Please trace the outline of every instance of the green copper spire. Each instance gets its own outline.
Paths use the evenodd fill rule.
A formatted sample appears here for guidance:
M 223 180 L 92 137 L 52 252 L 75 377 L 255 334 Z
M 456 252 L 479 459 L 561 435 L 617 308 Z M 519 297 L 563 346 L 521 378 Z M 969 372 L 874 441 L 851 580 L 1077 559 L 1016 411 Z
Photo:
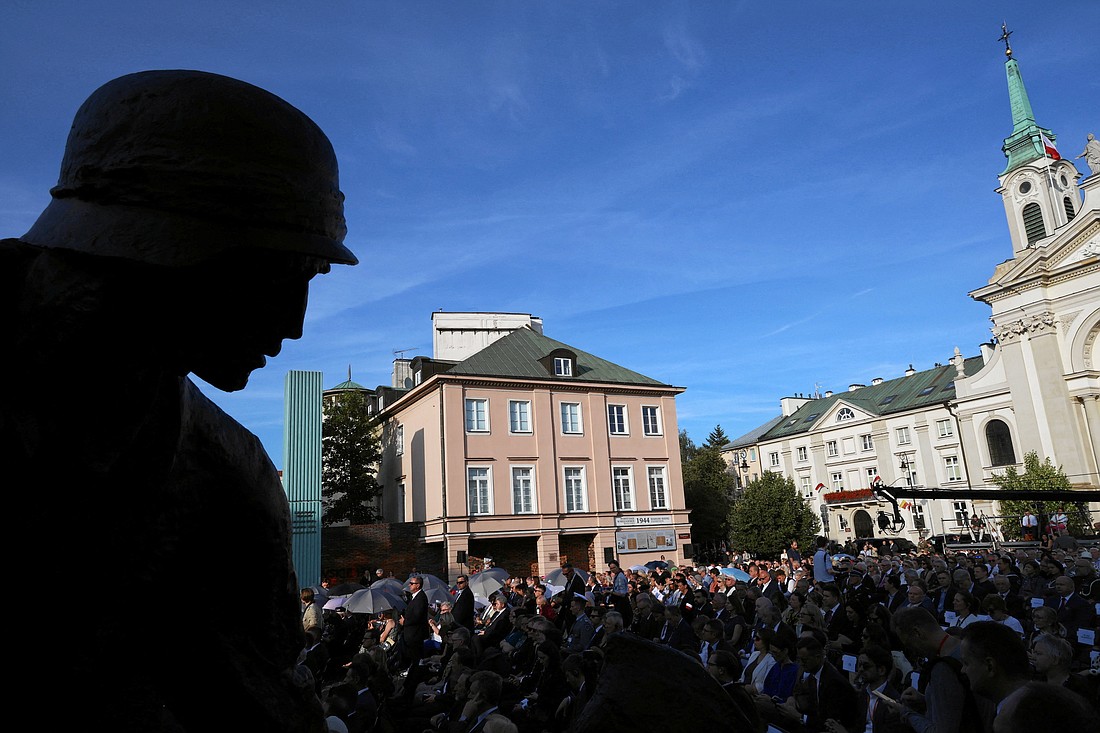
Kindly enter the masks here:
M 1004 24 L 1001 40 L 1006 44 L 1006 69 L 1008 88 L 1013 120 L 1013 130 L 1011 135 L 1005 139 L 1002 149 L 1009 162 L 1001 175 L 1045 156 L 1041 135 L 1045 134 L 1052 143 L 1056 138 L 1052 132 L 1037 125 L 1017 61 L 1013 57 L 1008 38 L 1011 33 Z

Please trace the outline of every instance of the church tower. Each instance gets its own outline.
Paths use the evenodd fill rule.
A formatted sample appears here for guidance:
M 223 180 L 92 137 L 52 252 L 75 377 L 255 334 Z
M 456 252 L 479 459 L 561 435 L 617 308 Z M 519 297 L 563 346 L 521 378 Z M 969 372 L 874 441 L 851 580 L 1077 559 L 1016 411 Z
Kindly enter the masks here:
M 1012 241 L 1014 258 L 1051 236 L 1059 228 L 1068 223 L 1078 214 L 1081 204 L 1081 195 L 1076 184 L 1080 174 L 1072 163 L 1061 159 L 1054 146 L 1056 136 L 1052 131 L 1037 125 L 1019 68 L 1009 43 L 1011 32 L 1004 28 L 1002 38 L 1006 45 L 1006 70 L 1013 123 L 1012 133 L 1004 141 L 1002 149 L 1008 161 L 1005 170 L 999 175 L 1001 187 L 996 190 L 1002 195 Z

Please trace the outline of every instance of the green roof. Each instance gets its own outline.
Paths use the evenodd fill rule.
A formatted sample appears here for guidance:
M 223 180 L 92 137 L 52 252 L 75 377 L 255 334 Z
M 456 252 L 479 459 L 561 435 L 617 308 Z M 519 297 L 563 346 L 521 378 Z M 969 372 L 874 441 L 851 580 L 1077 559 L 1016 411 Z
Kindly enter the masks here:
M 591 382 L 656 386 L 668 386 L 663 383 L 566 344 L 547 337 L 525 327 L 512 332 L 452 367 L 445 373 L 450 375 L 503 377 L 507 378 L 548 379 L 565 382 Z M 540 361 L 559 348 L 574 352 L 576 359 L 572 376 L 559 376 L 549 373 Z
M 349 390 L 353 390 L 370 391 L 361 385 L 349 379 L 346 381 L 338 384 L 326 391 Z
M 949 401 L 955 398 L 954 380 L 956 376 L 956 366 L 949 364 L 859 389 L 809 401 L 773 428 L 761 436 L 761 440 L 771 440 L 809 432 L 823 415 L 831 409 L 837 402 L 842 401 L 871 415 L 880 416 L 905 412 Z M 984 364 L 981 356 L 964 359 L 964 374 L 970 376 L 978 372 Z

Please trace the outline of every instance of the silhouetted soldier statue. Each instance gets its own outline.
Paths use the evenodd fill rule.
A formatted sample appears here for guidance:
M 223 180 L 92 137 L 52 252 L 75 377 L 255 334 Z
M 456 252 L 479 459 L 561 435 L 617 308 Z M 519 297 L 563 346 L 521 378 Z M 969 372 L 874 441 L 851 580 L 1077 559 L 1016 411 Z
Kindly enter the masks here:
M 309 280 L 333 263 L 356 264 L 356 258 L 342 243 L 346 230 L 335 155 L 324 133 L 303 113 L 264 90 L 230 78 L 195 71 L 150 71 L 122 77 L 102 86 L 79 109 L 69 136 L 53 200 L 25 236 L 0 242 L 0 429 L 10 537 L 25 523 L 30 528 L 14 554 L 50 592 L 20 598 L 35 652 L 21 661 L 15 677 L 35 687 L 52 683 L 57 710 L 36 709 L 59 724 L 101 730 L 193 730 L 324 731 L 320 705 L 296 663 L 303 644 L 297 585 L 291 562 L 289 509 L 276 471 L 257 438 L 203 396 L 187 376 L 191 372 L 221 390 L 239 390 L 286 338 L 300 338 Z

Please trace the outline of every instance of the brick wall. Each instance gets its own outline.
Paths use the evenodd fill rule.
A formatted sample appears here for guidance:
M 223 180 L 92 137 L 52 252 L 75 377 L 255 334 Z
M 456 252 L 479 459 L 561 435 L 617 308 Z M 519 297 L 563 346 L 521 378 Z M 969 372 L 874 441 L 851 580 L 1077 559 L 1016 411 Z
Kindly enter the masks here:
M 559 554 L 561 561 L 569 560 L 576 567 L 587 571 L 603 567 L 596 564 L 594 542 L 595 534 L 587 534 L 585 535 L 562 535 L 559 540 L 560 550 Z
M 474 572 L 485 556 L 492 557 L 496 566 L 507 570 L 515 577 L 527 577 L 538 572 L 536 538 L 531 538 L 510 538 L 472 539 L 469 544 L 470 571 Z
M 322 528 L 322 575 L 334 578 L 339 582 L 359 580 L 364 570 L 369 570 L 372 577 L 375 569 L 379 567 L 403 580 L 414 569 L 446 579 L 442 543 L 424 544 L 420 542 L 421 525 L 417 523 L 374 523 L 341 527 Z

